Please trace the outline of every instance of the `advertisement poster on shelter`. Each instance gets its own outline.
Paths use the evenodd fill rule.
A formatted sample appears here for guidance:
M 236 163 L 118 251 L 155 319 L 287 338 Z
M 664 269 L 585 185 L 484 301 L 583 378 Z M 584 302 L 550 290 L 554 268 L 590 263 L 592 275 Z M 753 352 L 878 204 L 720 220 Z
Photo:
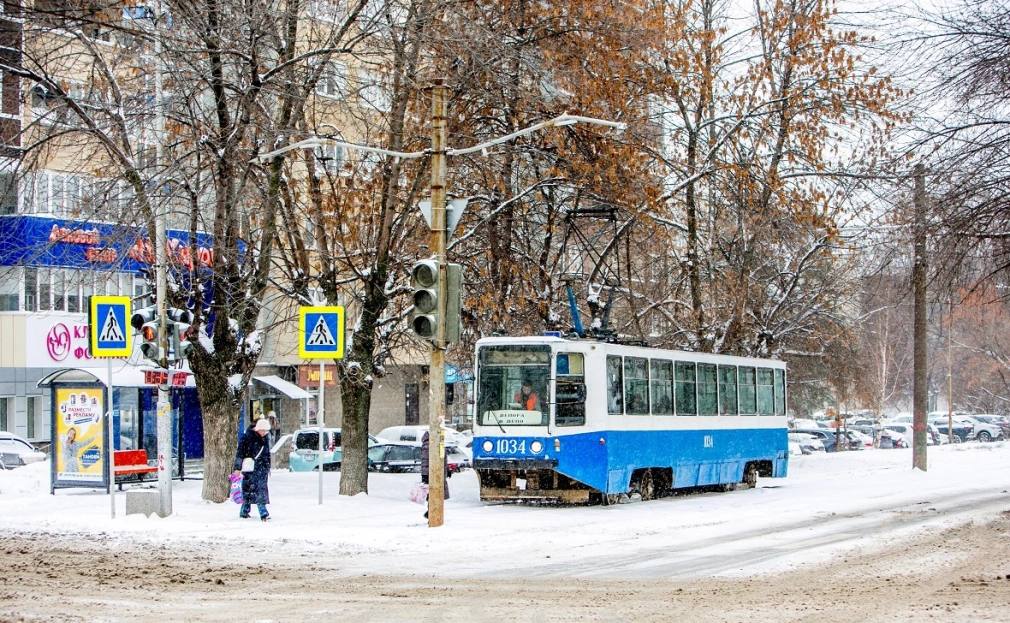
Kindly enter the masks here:
M 55 474 L 57 483 L 103 485 L 107 468 L 104 441 L 104 390 L 100 387 L 57 387 L 55 391 L 55 429 L 54 442 Z

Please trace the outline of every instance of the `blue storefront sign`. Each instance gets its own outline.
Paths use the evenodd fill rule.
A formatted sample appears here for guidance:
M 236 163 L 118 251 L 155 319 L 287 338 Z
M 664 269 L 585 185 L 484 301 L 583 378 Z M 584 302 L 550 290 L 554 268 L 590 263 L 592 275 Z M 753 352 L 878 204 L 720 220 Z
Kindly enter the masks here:
M 63 267 L 96 270 L 138 271 L 155 262 L 155 249 L 143 228 L 104 223 L 95 223 L 55 218 L 23 215 L 19 216 L 0 217 L 0 266 L 20 265 L 43 267 Z M 202 233 L 196 233 L 196 245 L 191 245 L 189 231 L 168 230 L 166 247 L 170 262 L 182 269 L 207 268 L 212 267 L 214 254 L 211 235 Z

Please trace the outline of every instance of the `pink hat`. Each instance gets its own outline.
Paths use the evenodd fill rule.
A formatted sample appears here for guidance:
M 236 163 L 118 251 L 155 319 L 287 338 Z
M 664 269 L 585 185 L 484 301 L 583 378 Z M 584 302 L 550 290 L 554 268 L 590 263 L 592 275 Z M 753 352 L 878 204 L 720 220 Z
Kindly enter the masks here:
M 254 430 L 257 431 L 261 431 L 268 432 L 272 429 L 270 423 L 266 418 L 262 418 L 257 421 Z

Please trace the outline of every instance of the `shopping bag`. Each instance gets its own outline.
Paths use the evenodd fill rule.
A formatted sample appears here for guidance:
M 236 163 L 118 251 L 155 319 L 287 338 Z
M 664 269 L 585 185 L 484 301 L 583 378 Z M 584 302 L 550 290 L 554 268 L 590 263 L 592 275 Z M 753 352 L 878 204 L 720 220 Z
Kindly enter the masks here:
M 242 488 L 243 475 L 233 473 L 229 476 L 230 484 L 230 498 L 237 504 L 242 504 L 244 500 Z
M 418 504 L 425 504 L 426 502 L 429 490 L 429 485 L 424 483 L 418 482 L 412 488 L 409 496 L 410 500 Z

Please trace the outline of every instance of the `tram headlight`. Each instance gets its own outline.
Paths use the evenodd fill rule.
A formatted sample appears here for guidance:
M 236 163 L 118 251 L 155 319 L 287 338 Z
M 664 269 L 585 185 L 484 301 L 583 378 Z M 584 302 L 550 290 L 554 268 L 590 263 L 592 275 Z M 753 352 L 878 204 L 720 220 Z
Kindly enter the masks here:
M 493 449 L 494 446 L 492 441 L 488 440 L 485 440 L 482 445 L 483 450 L 486 452 L 490 453 Z
M 533 454 L 538 454 L 542 452 L 544 448 L 543 443 L 539 441 L 533 441 L 530 446 L 530 449 Z

